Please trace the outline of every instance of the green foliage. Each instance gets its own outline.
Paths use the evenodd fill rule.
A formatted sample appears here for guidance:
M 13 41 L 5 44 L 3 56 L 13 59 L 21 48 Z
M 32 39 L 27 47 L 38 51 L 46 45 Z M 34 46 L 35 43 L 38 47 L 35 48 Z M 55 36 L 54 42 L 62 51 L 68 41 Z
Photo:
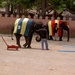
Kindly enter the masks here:
M 65 0 L 64 3 L 66 4 L 66 8 L 71 9 L 69 10 L 75 11 L 75 0 Z
M 31 8 L 33 5 L 35 0 L 19 0 L 19 3 L 25 8 Z
M 61 11 L 67 8 L 71 10 L 75 11 L 75 0 L 46 0 L 52 5 L 54 5 L 54 8 L 59 11 Z
M 6 3 L 6 1 L 0 0 L 0 7 L 3 8 L 5 7 Z
M 3 7 L 4 9 L 6 2 L 10 3 L 11 6 L 14 6 L 19 3 L 22 7 L 23 5 L 23 9 L 24 7 L 25 9 L 35 7 L 33 8 L 39 9 L 41 6 L 41 0 L 0 0 L 0 7 L 2 8 Z M 75 0 L 47 0 L 45 1 L 52 5 L 54 5 L 54 9 L 59 10 L 57 11 L 61 11 L 67 8 L 71 10 L 75 11 Z
M 59 11 L 65 10 L 63 9 L 66 8 L 66 5 L 65 5 L 63 0 L 48 0 L 48 2 L 52 5 L 54 5 L 54 9 L 58 10 Z

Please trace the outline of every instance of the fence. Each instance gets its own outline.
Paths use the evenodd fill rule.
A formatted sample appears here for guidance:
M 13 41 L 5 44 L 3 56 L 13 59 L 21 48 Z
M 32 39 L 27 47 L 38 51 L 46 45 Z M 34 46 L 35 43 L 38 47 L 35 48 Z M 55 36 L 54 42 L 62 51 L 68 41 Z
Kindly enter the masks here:
M 15 15 L 17 16 L 15 18 L 14 15 L 11 15 L 9 18 L 7 14 L 5 14 L 4 18 L 1 13 L 0 16 L 0 33 L 3 33 L 1 34 L 5 33 L 9 33 L 10 35 L 11 31 L 11 27 L 13 26 L 14 22 L 18 17 L 19 19 L 19 15 Z M 71 20 L 73 19 L 71 18 L 66 19 L 64 16 L 63 21 L 65 21 L 69 22 L 70 26 L 70 37 L 75 37 L 75 20 Z M 55 17 L 51 17 L 51 19 L 48 19 L 47 15 L 45 18 L 46 19 L 42 19 L 41 15 L 38 19 L 35 15 L 33 19 L 33 20 L 37 22 L 40 21 L 41 21 L 45 24 L 48 24 L 46 23 L 50 20 L 53 20 L 54 18 Z M 25 15 L 22 15 L 21 18 L 25 18 Z M 64 31 L 63 35 L 66 36 L 66 32 Z M 27 16 L 27 18 L 32 19 L 30 16 Z M 61 20 L 60 19 L 59 16 L 57 19 Z

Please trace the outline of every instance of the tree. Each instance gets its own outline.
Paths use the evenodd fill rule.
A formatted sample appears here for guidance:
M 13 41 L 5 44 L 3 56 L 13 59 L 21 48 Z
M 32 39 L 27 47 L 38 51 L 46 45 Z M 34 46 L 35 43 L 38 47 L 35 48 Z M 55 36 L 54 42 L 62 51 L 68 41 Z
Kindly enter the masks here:
M 10 9 L 10 14 L 13 14 L 16 6 L 18 5 L 18 7 L 20 10 L 18 11 L 21 11 L 20 7 L 22 7 L 23 10 L 34 8 L 36 8 L 36 10 L 40 10 L 41 7 L 42 13 L 42 14 L 40 15 L 45 16 L 46 11 L 52 9 L 50 10 L 54 9 L 56 13 L 57 12 L 61 12 L 58 14 L 62 14 L 61 13 L 64 9 L 68 9 L 70 12 L 74 13 L 75 11 L 75 0 L 0 0 L 0 7 L 4 7 L 6 2 L 9 9 L 10 7 L 11 11 Z

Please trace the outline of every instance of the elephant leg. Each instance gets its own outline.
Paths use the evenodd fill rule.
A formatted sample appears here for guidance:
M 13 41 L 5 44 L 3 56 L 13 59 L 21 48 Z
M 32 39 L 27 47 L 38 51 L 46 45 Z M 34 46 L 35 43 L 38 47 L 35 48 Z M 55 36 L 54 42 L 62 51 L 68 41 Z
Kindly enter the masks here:
M 25 47 L 23 48 L 27 48 L 28 44 L 27 45 L 28 40 L 28 36 L 23 37 L 25 38 L 26 43 L 22 45 Z
M 30 43 L 31 45 L 31 36 L 30 39 L 27 35 L 25 38 L 26 42 L 23 46 L 25 47 L 23 48 L 31 48 Z
M 31 44 L 33 33 L 34 32 L 30 31 L 28 36 L 25 36 L 25 41 L 27 42 L 23 45 L 24 47 L 25 48 L 31 48 L 30 44 L 31 46 Z
M 54 37 L 50 36 L 49 40 L 53 40 L 53 38 Z
M 62 40 L 63 32 L 63 28 L 61 31 L 61 36 L 59 36 L 59 41 L 64 41 Z
M 17 34 L 15 34 L 16 39 L 16 43 L 21 49 L 20 40 L 21 35 Z
M 31 48 L 31 45 L 30 47 L 33 35 L 33 33 L 31 33 L 31 35 L 29 37 L 28 43 L 28 47 L 26 48 Z
M 62 37 L 60 35 L 59 40 L 60 41 L 62 41 Z

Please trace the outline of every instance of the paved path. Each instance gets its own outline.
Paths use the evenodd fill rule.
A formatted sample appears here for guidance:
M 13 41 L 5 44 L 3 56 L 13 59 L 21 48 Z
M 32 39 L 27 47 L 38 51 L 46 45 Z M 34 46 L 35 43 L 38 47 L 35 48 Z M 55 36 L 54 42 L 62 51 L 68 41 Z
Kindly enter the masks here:
M 48 41 L 49 45 L 49 49 L 51 50 L 41 50 L 41 46 L 40 42 L 36 42 L 35 39 L 36 38 L 33 38 L 31 46 L 32 46 L 32 49 L 21 49 L 21 47 L 18 51 L 12 50 L 7 50 L 7 47 L 3 41 L 1 37 L 0 40 L 0 75 L 75 75 L 75 52 L 58 52 L 58 50 L 75 50 L 75 39 L 73 38 L 70 39 L 70 42 L 67 42 L 65 37 L 62 42 L 58 41 Z M 11 40 L 10 36 L 8 35 L 3 35 L 4 38 L 9 45 L 15 44 L 15 38 L 14 36 L 14 40 Z M 22 36 L 21 41 L 21 46 L 24 42 L 24 39 Z

